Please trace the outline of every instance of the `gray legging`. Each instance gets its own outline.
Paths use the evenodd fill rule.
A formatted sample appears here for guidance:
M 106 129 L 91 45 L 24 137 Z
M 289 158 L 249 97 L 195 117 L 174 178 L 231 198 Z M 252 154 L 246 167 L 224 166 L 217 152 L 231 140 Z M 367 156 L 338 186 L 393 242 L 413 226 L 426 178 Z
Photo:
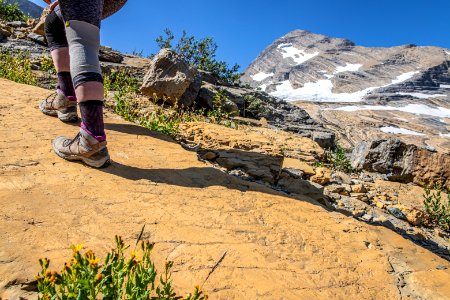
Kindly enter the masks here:
M 101 20 L 117 11 L 125 4 L 126 0 L 60 0 L 60 7 L 56 8 L 54 13 L 50 14 L 47 19 L 46 26 L 47 37 L 51 37 L 49 43 L 52 50 L 58 48 L 68 45 L 69 49 L 71 70 L 74 86 L 76 87 L 83 83 L 92 81 L 103 82 L 98 56 L 100 41 L 100 26 Z M 54 43 L 52 38 L 56 37 L 58 41 L 65 40 L 68 42 Z M 62 22 L 55 22 L 55 14 L 64 21 Z M 61 26 L 65 26 L 65 31 L 61 30 Z M 61 37 L 61 33 L 65 33 L 65 36 Z

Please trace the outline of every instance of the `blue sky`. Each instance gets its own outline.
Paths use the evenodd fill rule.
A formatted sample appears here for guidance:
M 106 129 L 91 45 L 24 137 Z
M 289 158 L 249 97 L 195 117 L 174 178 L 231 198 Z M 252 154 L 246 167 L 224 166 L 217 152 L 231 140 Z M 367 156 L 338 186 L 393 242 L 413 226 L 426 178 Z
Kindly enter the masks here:
M 188 33 L 197 37 L 213 36 L 219 45 L 218 58 L 231 64 L 236 62 L 244 68 L 267 46 L 276 39 L 295 29 L 303 29 L 329 36 L 347 38 L 362 46 L 392 46 L 409 43 L 420 45 L 430 45 L 450 48 L 450 21 L 448 13 L 450 9 L 450 0 L 380 0 L 376 1 L 370 0 L 316 0 L 312 1 L 288 0 L 273 1 L 239 0 L 218 1 L 206 0 L 183 1 L 179 0 L 166 1 L 150 0 L 129 0 L 125 7 L 115 15 L 104 21 L 102 27 L 102 44 L 110 46 L 121 51 L 129 52 L 143 50 L 145 54 L 158 52 L 154 40 L 166 27 L 171 28 L 178 36 L 184 28 Z M 44 2 L 40 0 L 31 0 L 43 6 Z

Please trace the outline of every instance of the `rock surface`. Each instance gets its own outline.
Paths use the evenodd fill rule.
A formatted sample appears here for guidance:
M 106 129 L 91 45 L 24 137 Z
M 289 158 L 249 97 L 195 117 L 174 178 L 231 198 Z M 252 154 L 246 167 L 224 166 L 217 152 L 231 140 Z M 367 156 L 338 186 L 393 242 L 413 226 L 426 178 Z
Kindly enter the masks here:
M 144 236 L 157 244 L 153 257 L 159 270 L 166 259 L 175 261 L 173 278 L 176 291 L 182 294 L 203 281 L 225 251 L 227 255 L 203 286 L 212 299 L 336 298 L 383 299 L 415 298 L 444 299 L 449 295 L 450 266 L 448 262 L 385 228 L 372 226 L 327 210 L 311 201 L 303 201 L 301 194 L 290 197 L 258 184 L 238 179 L 198 161 L 196 153 L 187 151 L 166 137 L 146 130 L 112 116 L 105 117 L 113 164 L 105 169 L 95 171 L 80 164 L 63 161 L 51 152 L 51 139 L 60 134 L 75 135 L 78 129 L 41 114 L 36 106 L 50 91 L 22 85 L 0 79 L 0 140 L 0 204 L 2 208 L 0 219 L 0 295 L 1 299 L 36 298 L 31 290 L 38 265 L 37 259 L 42 256 L 50 257 L 53 267 L 59 268 L 70 255 L 69 245 L 81 242 L 99 253 L 105 253 L 105 245 L 111 245 L 114 234 L 121 234 L 130 244 L 135 240 L 143 224 L 147 224 Z
M 408 183 L 413 182 L 419 185 L 433 184 L 439 182 L 446 187 L 450 187 L 450 155 L 445 153 L 436 153 L 423 149 L 421 149 L 414 145 L 408 145 L 397 139 L 391 139 L 387 140 L 380 140 L 369 142 L 361 142 L 354 150 L 351 157 L 353 167 L 358 170 L 363 170 L 385 174 L 389 180 Z
M 162 49 L 154 58 L 150 67 L 145 77 L 141 90 L 143 94 L 151 98 L 163 99 L 172 104 L 176 104 L 183 96 L 189 87 L 194 81 L 198 71 L 192 67 L 173 51 L 169 49 Z M 196 98 L 189 100 L 192 102 Z

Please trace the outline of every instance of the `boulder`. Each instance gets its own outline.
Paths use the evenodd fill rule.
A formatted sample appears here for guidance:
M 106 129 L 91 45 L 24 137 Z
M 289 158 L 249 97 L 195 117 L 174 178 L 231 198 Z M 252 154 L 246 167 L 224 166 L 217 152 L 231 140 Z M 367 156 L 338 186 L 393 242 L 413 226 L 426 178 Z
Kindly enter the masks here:
M 29 33 L 27 37 L 31 40 L 43 46 L 47 46 L 47 43 L 45 38 L 44 37 L 44 36 L 36 34 L 32 32 L 30 33 Z
M 313 167 L 305 162 L 298 159 L 295 159 L 286 157 L 284 160 L 283 164 L 283 168 L 285 169 L 298 170 L 302 172 L 304 174 L 308 176 L 311 176 L 316 174 Z
M 20 28 L 27 27 L 27 23 L 22 21 L 10 21 L 12 22 L 7 22 L 7 25 L 14 28 Z
M 178 103 L 179 106 L 187 108 L 192 106 L 198 95 L 202 84 L 202 74 L 198 73 L 185 92 L 181 98 Z
M 37 23 L 32 30 L 33 33 L 40 35 L 45 36 L 45 20 L 50 11 L 48 7 L 44 9 L 40 18 Z
M 212 84 L 208 83 L 203 83 L 200 89 L 196 100 L 196 104 L 197 108 L 203 108 L 209 110 L 215 109 L 214 108 L 214 96 L 216 95 L 217 91 L 216 87 Z
M 180 100 L 195 79 L 197 74 L 197 70 L 191 66 L 172 50 L 168 49 L 162 49 L 154 58 L 150 67 L 145 77 L 141 90 L 143 94 L 151 98 L 163 99 L 167 102 L 174 105 Z
M 331 170 L 327 168 L 323 167 L 320 167 L 315 170 L 316 174 L 310 178 L 311 181 L 315 183 L 317 183 L 321 185 L 324 185 L 330 182 L 331 180 Z
M 308 197 L 313 200 L 321 202 L 324 198 L 324 188 L 320 185 L 300 178 L 296 178 L 292 177 L 287 172 L 283 171 L 280 176 L 278 183 L 278 187 L 282 189 L 287 192 L 297 194 Z
M 362 170 L 384 174 L 387 176 L 388 180 L 406 183 L 413 182 L 422 186 L 433 183 L 440 182 L 446 187 L 450 187 L 450 154 L 446 153 L 437 153 L 422 149 L 414 145 L 405 143 L 397 139 L 390 139 L 386 140 L 377 140 L 370 142 L 362 142 L 356 146 L 351 156 L 352 166 L 358 171 Z
M 222 111 L 226 112 L 232 116 L 239 116 L 241 111 L 239 104 L 243 105 L 242 104 L 244 100 L 243 95 L 238 93 L 236 89 L 230 87 L 220 86 L 216 86 L 204 81 L 199 91 L 198 96 L 196 101 L 199 108 L 204 108 L 208 110 L 217 109 L 218 104 Z M 215 102 L 215 97 L 220 91 L 225 98 L 219 103 Z
M 11 36 L 13 31 L 12 27 L 8 26 L 5 24 L 0 22 L 0 41 L 6 38 Z
M 318 131 L 314 131 L 312 134 L 312 139 L 317 143 L 324 149 L 334 149 L 336 146 L 335 140 L 336 140 L 335 134 L 332 132 Z
M 122 63 L 124 59 L 124 57 L 120 52 L 116 51 L 109 47 L 101 46 L 99 50 L 99 57 L 100 61 L 107 62 L 118 63 Z
M 270 184 L 274 184 L 278 178 L 281 171 L 283 156 L 274 154 L 270 155 L 254 151 L 244 151 L 236 149 L 214 149 L 214 151 L 217 155 L 216 162 L 229 171 L 238 169 L 241 170 L 256 180 L 261 180 Z

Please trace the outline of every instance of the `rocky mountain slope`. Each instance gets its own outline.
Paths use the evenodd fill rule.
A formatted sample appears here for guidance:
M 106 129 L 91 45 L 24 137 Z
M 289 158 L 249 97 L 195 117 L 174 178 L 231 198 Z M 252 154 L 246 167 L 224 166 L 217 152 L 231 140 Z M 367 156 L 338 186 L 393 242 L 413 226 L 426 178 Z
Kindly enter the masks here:
M 242 80 L 252 85 L 289 101 L 308 100 L 320 102 L 352 102 L 384 100 L 388 102 L 403 99 L 430 99 L 449 100 L 450 94 L 450 50 L 436 47 L 418 47 L 410 45 L 388 48 L 369 48 L 358 46 L 348 40 L 328 37 L 311 33 L 306 31 L 296 30 L 277 40 L 264 50 L 252 64 L 248 67 Z
M 450 267 L 449 262 L 384 227 L 370 225 L 326 209 L 299 191 L 294 195 L 273 190 L 265 185 L 232 176 L 208 163 L 199 161 L 195 152 L 187 151 L 168 137 L 146 130 L 109 113 L 105 118 L 110 150 L 114 162 L 107 169 L 93 170 L 80 164 L 65 162 L 51 152 L 51 139 L 60 134 L 74 135 L 79 127 L 65 124 L 56 119 L 42 115 L 37 107 L 40 100 L 48 95 L 49 91 L 0 79 L 0 140 L 0 204 L 2 208 L 0 218 L 0 295 L 1 299 L 33 299 L 39 256 L 51 258 L 53 266 L 58 267 L 70 256 L 69 244 L 82 243 L 99 253 L 105 253 L 105 245 L 111 244 L 114 234 L 121 234 L 129 243 L 135 240 L 143 224 L 147 225 L 143 236 L 156 243 L 153 257 L 159 270 L 167 259 L 175 261 L 173 277 L 176 291 L 181 292 L 201 283 L 212 299 L 334 298 L 383 299 L 445 299 L 449 294 Z M 208 127 L 203 137 L 196 124 L 192 129 L 203 146 L 220 147 L 211 138 L 222 140 L 234 132 L 224 128 L 225 134 L 220 134 L 220 125 L 210 137 Z M 253 138 L 257 144 L 264 140 L 264 134 L 240 135 L 234 129 L 236 142 L 250 145 Z M 317 148 L 304 140 L 303 156 Z M 222 256 L 223 258 L 206 281 L 207 276 Z M 241 153 L 254 153 L 251 147 Z M 219 156 L 227 149 L 223 146 Z
M 28 0 L 7 0 L 7 2 L 12 3 L 18 3 L 19 8 L 25 13 L 25 14 L 37 19 L 42 15 L 43 9 L 42 7 Z
M 450 100 L 450 50 L 436 47 L 421 47 L 409 45 L 387 48 L 369 48 L 358 46 L 349 40 L 324 36 L 301 30 L 296 30 L 275 41 L 263 51 L 245 71 L 242 81 L 283 99 L 294 102 L 303 107 L 313 116 L 340 132 L 342 140 L 352 145 L 369 138 L 379 138 L 395 134 L 409 142 L 415 141 L 418 145 L 450 150 L 449 136 Z M 356 128 L 355 132 L 347 128 Z M 365 115 L 361 119 L 358 114 Z

